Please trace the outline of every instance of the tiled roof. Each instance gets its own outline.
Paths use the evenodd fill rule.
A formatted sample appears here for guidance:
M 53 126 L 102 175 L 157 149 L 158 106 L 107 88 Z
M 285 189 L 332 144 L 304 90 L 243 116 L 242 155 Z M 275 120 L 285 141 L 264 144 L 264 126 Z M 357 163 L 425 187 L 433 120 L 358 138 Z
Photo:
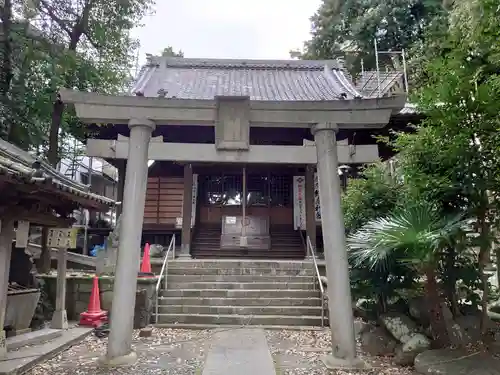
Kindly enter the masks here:
M 99 204 L 111 206 L 115 204 L 113 200 L 90 192 L 88 186 L 76 182 L 59 173 L 53 168 L 47 164 L 35 158 L 29 153 L 5 141 L 0 139 L 0 176 L 5 176 L 25 183 L 49 185 L 57 190 L 68 193 L 74 196 L 97 202 Z
M 385 72 L 379 72 L 378 77 L 376 71 L 365 71 L 358 80 L 356 87 L 361 93 L 367 97 L 373 98 L 386 95 L 394 85 L 398 83 L 403 76 L 402 72 L 395 71 Z M 380 82 L 380 91 L 379 88 L 379 80 Z
M 412 115 L 419 114 L 419 112 L 415 104 L 407 103 L 401 110 L 399 113 L 399 114 L 404 115 Z
M 217 96 L 249 96 L 251 100 L 268 101 L 324 101 L 359 98 L 364 97 L 354 86 L 337 61 L 287 60 L 232 60 L 155 57 L 150 56 L 147 65 L 143 67 L 130 93 L 147 97 L 158 97 L 186 99 L 212 100 Z

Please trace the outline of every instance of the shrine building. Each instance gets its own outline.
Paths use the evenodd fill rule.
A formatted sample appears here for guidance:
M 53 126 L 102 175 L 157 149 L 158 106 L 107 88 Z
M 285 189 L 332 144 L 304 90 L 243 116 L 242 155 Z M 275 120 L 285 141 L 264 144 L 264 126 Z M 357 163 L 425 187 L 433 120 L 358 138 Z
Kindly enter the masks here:
M 339 195 L 335 191 L 327 191 L 337 175 L 324 174 L 324 195 L 318 187 L 318 163 L 321 153 L 336 153 L 325 165 L 345 176 L 355 174 L 360 166 L 389 156 L 389 151 L 380 147 L 372 135 L 383 134 L 389 128 L 403 128 L 414 118 L 413 111 L 403 110 L 407 98 L 396 91 L 403 74 L 365 72 L 355 84 L 339 62 L 301 60 L 279 61 L 199 59 L 151 57 L 141 71 L 130 93 L 122 96 L 111 96 L 65 90 L 61 92 L 61 101 L 74 105 L 80 119 L 89 124 L 92 133 L 87 141 L 87 155 L 104 159 L 119 167 L 122 197 L 125 171 L 134 175 L 129 197 L 122 198 L 124 211 L 129 204 L 135 218 L 127 219 L 129 224 L 139 226 L 137 233 L 145 241 L 167 245 L 173 232 L 179 236 L 180 257 L 210 258 L 304 259 L 307 255 L 306 238 L 321 252 L 323 245 L 320 197 L 334 200 L 333 204 L 338 206 Z M 146 177 L 144 160 L 150 161 Z M 141 197 L 141 188 L 146 190 L 145 197 Z

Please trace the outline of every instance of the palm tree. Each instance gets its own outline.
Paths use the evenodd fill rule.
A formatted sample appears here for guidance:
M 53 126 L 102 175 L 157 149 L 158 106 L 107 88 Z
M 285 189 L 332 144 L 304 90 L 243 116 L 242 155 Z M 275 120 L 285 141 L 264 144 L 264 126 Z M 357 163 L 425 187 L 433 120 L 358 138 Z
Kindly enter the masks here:
M 442 318 L 441 298 L 437 278 L 437 272 L 442 253 L 444 248 L 452 245 L 452 240 L 462 229 L 464 225 L 460 215 L 452 217 L 442 218 L 437 209 L 430 204 L 420 203 L 411 207 L 405 207 L 386 217 L 378 218 L 367 223 L 347 239 L 347 243 L 354 266 L 363 266 L 375 271 L 382 271 L 390 274 L 391 266 L 397 263 L 402 264 L 425 276 L 425 290 L 431 310 L 431 330 L 437 345 L 444 347 L 450 343 L 445 324 Z

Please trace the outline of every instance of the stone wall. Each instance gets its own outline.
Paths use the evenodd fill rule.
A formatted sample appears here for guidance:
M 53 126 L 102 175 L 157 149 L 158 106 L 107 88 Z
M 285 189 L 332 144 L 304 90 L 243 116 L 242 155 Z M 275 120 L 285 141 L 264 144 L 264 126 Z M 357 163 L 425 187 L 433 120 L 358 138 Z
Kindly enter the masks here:
M 94 274 L 78 272 L 79 273 L 68 273 L 67 278 L 67 282 L 66 305 L 68 320 L 79 321 L 81 313 L 87 310 L 93 282 Z M 134 323 L 134 328 L 142 328 L 149 324 L 154 316 L 155 290 L 158 277 L 138 277 Z M 100 293 L 101 309 L 111 312 L 111 307 L 113 295 L 113 290 L 114 276 L 99 276 L 99 289 Z M 38 277 L 44 281 L 44 287 L 50 301 L 54 306 L 56 298 L 56 273 L 45 275 L 38 275 Z

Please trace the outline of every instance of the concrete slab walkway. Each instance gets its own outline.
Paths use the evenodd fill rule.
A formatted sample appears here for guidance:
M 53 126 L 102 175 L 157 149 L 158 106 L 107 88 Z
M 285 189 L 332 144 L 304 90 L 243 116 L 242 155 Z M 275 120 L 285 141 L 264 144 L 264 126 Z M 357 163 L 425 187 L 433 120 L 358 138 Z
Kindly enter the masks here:
M 261 329 L 234 329 L 236 330 L 223 331 L 215 333 L 212 344 L 205 363 L 202 375 L 252 375 L 256 374 L 263 375 L 276 375 L 274 364 L 267 342 L 265 331 Z
M 40 343 L 35 340 L 31 343 L 27 342 L 27 346 L 22 347 L 11 345 L 11 348 L 16 346 L 16 349 L 8 351 L 7 357 L 0 362 L 0 375 L 21 374 L 37 364 L 45 361 L 53 357 L 62 351 L 81 341 L 83 338 L 91 333 L 92 329 L 87 328 L 76 327 L 61 332 L 61 334 L 56 336 L 46 338 L 51 341 L 44 343 Z M 37 337 L 36 331 L 30 336 Z

